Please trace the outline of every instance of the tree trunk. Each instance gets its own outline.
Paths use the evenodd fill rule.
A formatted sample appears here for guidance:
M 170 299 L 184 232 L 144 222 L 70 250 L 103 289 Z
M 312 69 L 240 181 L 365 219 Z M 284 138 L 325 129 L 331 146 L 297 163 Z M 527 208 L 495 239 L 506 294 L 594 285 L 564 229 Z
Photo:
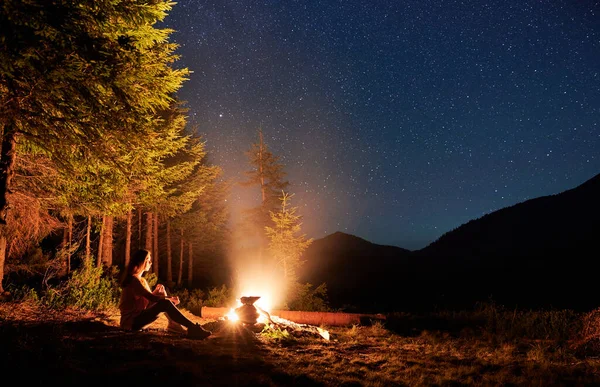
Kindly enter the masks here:
M 63 266 L 61 262 L 60 271 L 60 275 L 68 274 L 69 272 L 70 261 L 68 251 L 68 224 L 63 227 L 63 229 L 62 240 L 60 246 L 60 248 L 65 254 L 64 270 L 63 271 Z
M 86 240 L 86 248 L 85 259 L 86 261 L 84 267 L 86 267 L 90 260 L 91 250 L 91 240 L 90 242 L 91 234 L 91 226 L 92 220 L 91 215 L 88 215 L 87 219 Z
M 142 212 L 141 208 L 139 208 L 137 209 L 138 219 L 138 248 L 142 250 Z
M 181 286 L 182 282 L 183 268 L 183 264 L 184 244 L 183 233 L 183 229 L 181 229 L 180 238 L 180 244 L 179 265 L 179 270 L 177 284 L 179 286 Z
M 8 124 L 3 127 L 2 134 L 2 140 L 0 160 L 0 224 L 6 224 L 6 219 L 9 206 L 8 194 L 10 193 L 11 184 L 14 173 L 16 154 L 16 131 L 12 124 Z
M 66 267 L 67 273 L 68 275 L 71 271 L 71 251 L 72 245 L 73 223 L 73 216 L 69 214 L 68 218 L 67 227 L 67 242 L 66 246 L 67 248 L 66 263 Z
M 131 250 L 132 228 L 132 210 L 129 210 L 127 214 L 126 223 L 126 234 L 125 247 L 124 268 L 126 269 L 129 263 L 131 254 Z
M 5 293 L 4 289 L 2 285 L 2 283 L 4 275 L 4 265 L 5 263 L 7 242 L 6 238 L 4 235 L 0 236 L 0 297 Z
M 154 215 L 154 220 L 153 227 L 154 225 L 153 240 L 153 258 L 154 256 L 153 271 L 157 277 L 158 279 L 159 273 L 159 262 L 158 241 L 158 213 L 157 213 L 155 214 Z
M 188 244 L 188 286 L 191 290 L 192 287 L 193 273 L 193 259 L 192 248 L 192 244 L 190 241 Z
M 145 243 L 144 248 L 149 251 L 152 252 L 152 231 L 153 215 L 151 212 L 147 212 L 146 215 L 146 228 Z
M 172 274 L 172 262 L 171 241 L 171 236 L 170 221 L 171 220 L 167 219 L 166 230 L 167 228 L 166 246 L 167 244 L 167 279 L 168 283 L 171 283 L 173 279 Z
M 114 216 L 105 216 L 104 234 L 103 232 L 104 237 L 103 252 L 102 259 L 102 263 L 107 267 L 111 267 L 113 262 L 112 251 L 113 253 L 113 232 Z
M 105 218 L 106 218 L 104 214 L 102 217 L 102 222 L 100 230 L 99 241 L 99 242 L 96 261 L 96 266 L 99 267 L 101 266 L 103 250 L 104 238 Z
M 10 191 L 12 177 L 14 176 L 14 170 L 16 155 L 15 151 L 16 145 L 16 132 L 12 124 L 7 124 L 2 129 L 2 139 L 0 159 L 0 234 L 2 234 L 0 237 L 0 295 L 4 294 L 4 289 L 2 285 L 5 263 L 7 252 L 7 242 L 5 234 L 7 212 L 9 207 L 8 195 Z

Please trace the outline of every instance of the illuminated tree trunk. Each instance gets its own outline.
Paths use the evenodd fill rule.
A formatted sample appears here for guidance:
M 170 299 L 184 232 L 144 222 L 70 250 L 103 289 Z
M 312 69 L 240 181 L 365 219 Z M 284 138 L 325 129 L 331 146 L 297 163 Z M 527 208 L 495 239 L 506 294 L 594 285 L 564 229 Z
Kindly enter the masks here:
M 153 229 L 154 229 L 153 236 L 153 258 L 154 256 L 153 271 L 158 278 L 159 275 L 159 262 L 158 239 L 158 214 L 157 212 L 154 216 Z
M 183 234 L 183 229 L 181 229 L 180 238 L 180 244 L 179 265 L 179 270 L 177 284 L 179 286 L 181 286 L 182 282 L 183 266 L 184 243 Z
M 145 231 L 146 231 L 144 248 L 149 251 L 151 252 L 152 250 L 152 231 L 153 215 L 151 212 L 147 212 L 146 215 L 146 226 Z
M 72 244 L 73 222 L 73 216 L 69 214 L 67 224 L 66 240 L 66 244 L 65 245 L 67 249 L 66 260 L 66 270 L 67 274 L 69 274 L 71 270 L 71 250 Z
M 138 248 L 142 250 L 142 212 L 141 208 L 139 208 L 137 209 L 138 219 Z
M 170 220 L 167 220 L 166 228 L 167 230 L 167 238 L 166 242 L 167 246 L 167 279 L 168 283 L 171 283 L 173 278 L 172 273 L 172 262 L 171 241 L 171 235 Z
M 96 266 L 99 267 L 101 266 L 101 261 L 103 252 L 104 236 L 105 219 L 105 215 L 103 215 L 102 218 L 102 222 L 100 230 L 99 241 L 99 242 L 96 261 Z
M 126 233 L 125 250 L 124 267 L 126 268 L 128 265 L 130 260 L 131 252 L 132 227 L 132 212 L 130 209 L 127 214 L 126 223 Z
M 6 225 L 6 219 L 9 206 L 8 197 L 13 176 L 14 176 L 14 170 L 16 154 L 16 132 L 12 124 L 8 124 L 3 127 L 2 134 L 2 140 L 0 160 L 0 224 Z
M 2 235 L 1 237 L 0 235 L 0 296 L 2 296 L 5 291 L 2 285 L 2 281 L 4 276 L 4 267 L 6 254 L 6 250 L 7 242 L 6 237 Z
M 91 215 L 88 215 L 87 219 L 86 236 L 86 251 L 85 256 L 86 264 L 83 266 L 86 267 L 90 260 L 91 252 L 91 240 L 90 242 L 91 234 L 91 226 L 92 220 Z
M 107 267 L 112 266 L 113 260 L 112 254 L 113 250 L 113 232 L 114 216 L 105 216 L 105 223 L 103 229 L 103 233 L 104 241 L 103 246 L 102 263 Z
M 7 246 L 6 236 L 4 235 L 6 227 L 6 218 L 9 206 L 8 195 L 12 179 L 14 174 L 16 139 L 16 133 L 11 123 L 2 127 L 2 140 L 0 160 L 0 234 L 3 234 L 0 237 L 0 294 L 4 293 L 4 289 L 2 285 L 4 274 L 4 267 L 6 258 Z
M 192 248 L 192 244 L 190 241 L 188 244 L 188 287 L 192 288 L 193 272 L 193 259 Z

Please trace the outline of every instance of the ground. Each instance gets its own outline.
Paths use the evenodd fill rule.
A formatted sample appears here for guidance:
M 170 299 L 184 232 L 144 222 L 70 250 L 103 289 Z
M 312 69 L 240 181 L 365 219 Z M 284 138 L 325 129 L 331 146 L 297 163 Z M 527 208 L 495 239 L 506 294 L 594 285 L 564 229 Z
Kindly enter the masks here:
M 60 313 L 43 309 L 36 305 L 0 302 L 0 368 L 4 377 L 9 377 L 20 386 L 49 384 L 66 385 L 122 385 L 131 382 L 141 385 L 190 386 L 261 386 L 318 385 L 322 386 L 455 385 L 600 385 L 600 362 L 597 357 L 577 358 L 555 343 L 481 343 L 469 338 L 427 333 L 411 337 L 393 333 L 379 323 L 372 326 L 330 327 L 331 340 L 316 336 L 292 337 L 274 333 L 267 335 L 221 321 L 204 319 L 184 311 L 192 319 L 215 333 L 206 340 L 192 340 L 166 332 L 166 319 L 162 318 L 143 332 L 131 333 L 118 329 L 118 313 L 92 313 L 72 310 Z

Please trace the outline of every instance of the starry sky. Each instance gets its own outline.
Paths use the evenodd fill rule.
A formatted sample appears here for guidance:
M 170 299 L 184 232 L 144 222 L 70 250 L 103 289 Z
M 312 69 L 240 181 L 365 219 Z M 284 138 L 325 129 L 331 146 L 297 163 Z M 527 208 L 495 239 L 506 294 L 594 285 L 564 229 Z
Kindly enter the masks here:
M 600 172 L 600 1 L 523 0 L 467 1 L 427 0 L 260 0 L 179 0 L 161 26 L 175 29 L 170 39 L 179 45 L 177 65 L 194 71 L 177 96 L 186 102 L 190 125 L 197 127 L 206 142 L 211 161 L 222 167 L 226 178 L 239 181 L 250 167 L 244 153 L 258 140 L 257 131 L 262 128 L 266 145 L 285 165 L 293 203 L 303 217 L 302 232 L 315 240 L 340 230 L 378 244 L 399 246 L 413 251 L 424 247 L 445 233 L 470 220 L 529 199 L 572 189 Z M 257 191 L 235 187 L 229 199 L 233 221 L 241 208 L 253 204 Z

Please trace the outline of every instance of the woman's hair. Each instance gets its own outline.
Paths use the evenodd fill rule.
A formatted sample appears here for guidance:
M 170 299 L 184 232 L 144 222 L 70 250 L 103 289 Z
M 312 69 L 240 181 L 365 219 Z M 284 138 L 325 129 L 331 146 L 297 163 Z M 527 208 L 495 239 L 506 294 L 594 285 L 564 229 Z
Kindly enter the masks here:
M 124 271 L 120 282 L 122 287 L 127 286 L 130 282 L 136 269 L 143 265 L 147 257 L 150 253 L 149 251 L 144 249 L 140 249 L 132 256 L 127 266 Z

